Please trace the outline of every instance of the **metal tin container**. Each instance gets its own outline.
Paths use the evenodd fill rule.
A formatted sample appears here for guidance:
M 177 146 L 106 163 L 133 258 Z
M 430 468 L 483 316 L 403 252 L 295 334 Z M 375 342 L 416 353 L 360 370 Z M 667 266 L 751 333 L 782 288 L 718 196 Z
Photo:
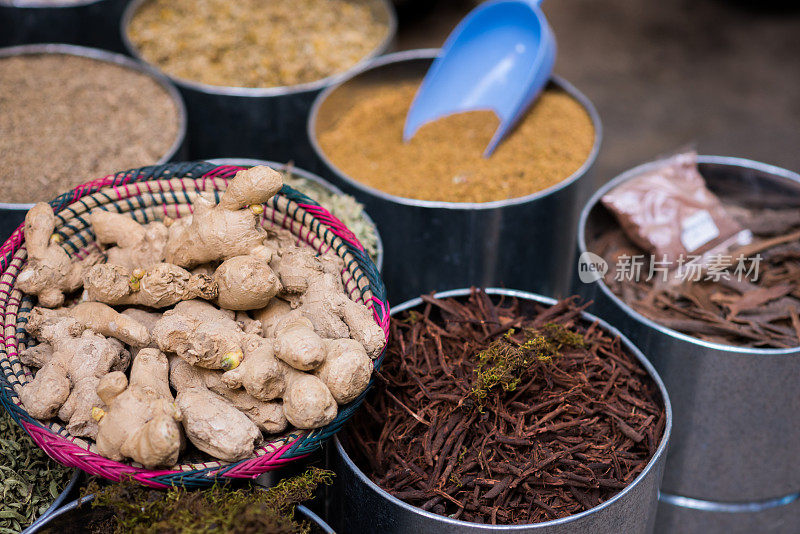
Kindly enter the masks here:
M 121 53 L 124 49 L 118 30 L 118 24 L 128 0 L 80 0 L 74 1 L 0 0 L 0 46 L 7 46 L 46 42 L 54 42 L 96 47 Z
M 314 99 L 320 90 L 342 78 L 368 60 L 384 52 L 394 40 L 397 24 L 393 6 L 386 0 L 378 0 L 384 8 L 388 30 L 387 36 L 382 43 L 359 63 L 342 73 L 308 83 L 290 86 L 263 88 L 250 88 L 215 86 L 164 74 L 180 89 L 189 112 L 190 158 L 195 159 L 222 157 L 258 158 L 287 161 L 292 160 L 302 167 L 310 168 L 309 163 L 313 162 L 312 152 L 305 134 L 305 127 L 309 110 Z M 129 53 L 145 63 L 128 34 L 128 27 L 136 12 L 147 0 L 132 0 L 123 14 L 121 25 L 122 38 Z
M 680 498 L 740 504 L 786 498 L 800 492 L 800 464 L 796 461 L 800 438 L 800 396 L 797 388 L 800 375 L 800 347 L 785 349 L 753 349 L 703 341 L 662 326 L 638 313 L 620 299 L 601 281 L 579 285 L 581 293 L 596 302 L 590 310 L 614 324 L 647 354 L 666 384 L 674 405 L 675 425 L 661 492 Z M 734 195 L 746 199 L 771 198 L 783 203 L 788 198 L 800 199 L 800 176 L 786 170 L 755 162 L 736 158 L 700 156 L 699 169 L 711 190 L 724 197 Z M 615 223 L 612 216 L 600 203 L 601 197 L 616 186 L 659 165 L 655 162 L 634 168 L 605 185 L 591 198 L 581 215 L 578 238 L 579 253 L 587 252 L 587 241 Z
M 494 526 L 466 522 L 428 512 L 397 499 L 372 482 L 355 464 L 348 455 L 337 435 L 331 448 L 332 468 L 337 474 L 331 492 L 332 499 L 330 519 L 339 523 L 333 525 L 339 532 L 395 534 L 413 534 L 428 533 L 451 534 L 477 533 L 560 534 L 583 532 L 595 534 L 635 534 L 651 532 L 655 521 L 657 497 L 672 426 L 672 412 L 669 397 L 661 380 L 653 367 L 639 350 L 613 327 L 585 312 L 581 317 L 588 322 L 598 321 L 604 331 L 620 336 L 621 342 L 639 361 L 657 385 L 665 405 L 666 423 L 663 438 L 653 457 L 641 473 L 630 484 L 611 499 L 587 511 L 562 519 L 527 525 Z M 508 296 L 549 305 L 555 304 L 555 300 L 525 292 L 493 288 L 485 290 L 489 295 Z M 423 300 L 416 298 L 393 308 L 392 315 L 420 306 Z M 434 298 L 464 297 L 469 295 L 470 289 L 459 289 L 435 294 Z
M 69 55 L 93 59 L 118 65 L 148 75 L 161 85 L 175 104 L 177 110 L 179 123 L 178 128 L 178 135 L 168 150 L 155 164 L 161 164 L 175 160 L 185 159 L 186 145 L 185 141 L 187 124 L 186 111 L 180 95 L 176 89 L 167 79 L 150 69 L 125 56 L 97 49 L 61 44 L 37 44 L 4 48 L 0 49 L 0 59 L 13 56 L 49 54 L 56 54 Z M 6 239 L 23 221 L 26 213 L 35 204 L 31 203 L 10 203 L 0 202 L 0 238 Z M 115 172 L 121 169 L 110 169 Z
M 265 160 L 238 158 L 222 158 L 207 161 L 220 165 L 252 166 L 261 165 L 268 166 L 280 172 L 287 171 L 288 164 Z M 291 173 L 295 175 L 317 184 L 335 195 L 346 195 L 340 189 L 324 179 L 310 172 L 300 168 L 292 166 Z M 380 233 L 376 225 L 369 215 L 364 210 L 362 217 L 374 230 L 377 239 L 375 264 L 380 272 L 383 264 L 383 245 Z
M 382 229 L 391 228 L 392 232 L 384 232 L 386 264 L 383 274 L 390 300 L 402 301 L 433 290 L 474 285 L 515 287 L 554 296 L 566 294 L 569 286 L 569 277 L 575 249 L 574 236 L 580 207 L 593 187 L 589 174 L 598 153 L 602 136 L 600 119 L 591 102 L 565 80 L 555 77 L 550 81 L 583 105 L 591 117 L 595 131 L 594 146 L 585 163 L 572 176 L 545 190 L 519 198 L 483 203 L 462 203 L 418 200 L 395 196 L 363 184 L 346 175 L 327 158 L 318 142 L 318 134 L 338 118 L 356 85 L 423 77 L 439 50 L 413 50 L 388 55 L 375 59 L 341 83 L 322 92 L 314 102 L 308 124 L 308 135 L 320 164 L 319 172 L 362 202 Z

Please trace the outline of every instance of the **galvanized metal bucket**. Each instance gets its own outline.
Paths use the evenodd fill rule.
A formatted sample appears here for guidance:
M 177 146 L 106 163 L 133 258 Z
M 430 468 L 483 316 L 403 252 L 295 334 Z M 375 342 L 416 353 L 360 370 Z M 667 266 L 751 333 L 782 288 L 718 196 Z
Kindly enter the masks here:
M 564 90 L 584 106 L 592 119 L 595 131 L 594 145 L 591 153 L 581 168 L 560 183 L 542 191 L 519 198 L 485 203 L 463 203 L 420 200 L 398 197 L 360 183 L 337 168 L 321 150 L 317 134 L 339 117 L 349 89 L 359 83 L 381 82 L 422 77 L 439 51 L 430 49 L 401 52 L 377 58 L 339 84 L 323 91 L 314 102 L 308 124 L 308 135 L 319 162 L 318 172 L 362 202 L 382 229 L 391 228 L 392 232 L 384 232 L 386 264 L 383 274 L 390 300 L 402 301 L 433 290 L 474 285 L 515 287 L 553 296 L 566 295 L 575 248 L 574 237 L 580 207 L 592 189 L 590 173 L 599 150 L 602 134 L 600 119 L 591 102 L 564 79 L 553 77 L 552 83 Z
M 690 502 L 721 504 L 702 510 L 706 513 L 730 514 L 736 508 L 739 519 L 731 519 L 734 523 L 743 521 L 750 505 L 771 501 L 789 504 L 800 491 L 800 463 L 797 459 L 800 436 L 800 395 L 797 390 L 800 373 L 800 347 L 785 349 L 756 349 L 731 346 L 703 341 L 662 326 L 636 312 L 618 297 L 602 280 L 588 284 L 576 283 L 580 293 L 594 301 L 591 311 L 613 323 L 647 354 L 666 384 L 674 405 L 675 425 L 662 487 L 665 502 L 672 507 L 687 507 Z M 780 203 L 788 198 L 800 199 L 800 175 L 772 166 L 737 158 L 700 156 L 699 167 L 711 190 L 724 197 L 734 194 L 749 199 L 770 198 Z M 600 202 L 601 197 L 616 186 L 657 166 L 656 162 L 634 168 L 606 184 L 588 202 L 581 215 L 578 238 L 579 254 L 587 251 L 587 241 L 615 222 Z M 772 513 L 781 513 L 778 507 Z
M 626 488 L 609 500 L 587 511 L 562 519 L 527 525 L 494 526 L 466 522 L 434 514 L 412 506 L 394 497 L 373 483 L 352 461 L 338 436 L 331 448 L 332 468 L 337 474 L 330 494 L 332 498 L 330 520 L 338 532 L 366 534 L 416 534 L 427 533 L 450 534 L 476 533 L 553 534 L 581 533 L 604 534 L 637 534 L 651 532 L 655 521 L 658 489 L 661 479 L 672 426 L 672 411 L 667 391 L 654 368 L 636 347 L 609 324 L 585 312 L 581 317 L 588 322 L 598 321 L 601 328 L 612 335 L 619 336 L 623 346 L 635 356 L 657 385 L 664 401 L 666 413 L 666 423 L 663 438 L 653 457 L 641 473 Z M 508 296 L 550 305 L 555 304 L 555 300 L 526 292 L 492 288 L 485 291 L 490 295 Z M 416 298 L 393 308 L 392 315 L 420 306 L 423 300 Z M 459 289 L 435 294 L 434 298 L 464 297 L 469 295 L 470 289 Z
M 118 24 L 128 0 L 79 0 L 75 1 L 59 0 L 44 1 L 32 0 L 0 0 L 0 46 L 8 46 L 47 42 L 54 42 L 96 47 L 121 53 L 124 49 L 118 30 Z
M 263 165 L 268 166 L 283 173 L 289 166 L 286 164 L 273 161 L 241 158 L 221 158 L 207 161 L 220 165 L 227 165 L 250 166 Z M 335 195 L 345 195 L 340 189 L 324 179 L 306 170 L 291 165 L 291 170 L 292 174 L 299 176 L 324 188 Z M 364 210 L 362 217 L 374 230 L 377 241 L 377 256 L 375 260 L 375 264 L 380 272 L 382 268 L 383 262 L 383 245 L 380 233 L 376 225 L 369 215 Z
M 0 48 L 0 58 L 23 55 L 60 54 L 84 57 L 118 65 L 150 76 L 163 87 L 173 101 L 177 110 L 179 123 L 177 136 L 173 143 L 164 155 L 152 164 L 161 164 L 171 161 L 185 159 L 186 153 L 186 133 L 187 125 L 186 110 L 180 95 L 173 85 L 165 78 L 154 71 L 125 56 L 97 49 L 63 44 L 37 44 Z M 0 202 L 0 238 L 5 239 L 23 222 L 26 213 L 32 207 L 34 203 L 12 203 Z M 118 171 L 123 169 L 110 169 L 110 171 Z
M 189 111 L 190 158 L 195 159 L 222 157 L 258 158 L 283 161 L 291 160 L 308 169 L 313 161 L 312 152 L 305 134 L 305 127 L 310 107 L 319 91 L 341 79 L 363 63 L 359 63 L 348 71 L 309 83 L 283 87 L 251 88 L 214 86 L 166 75 L 180 89 Z M 145 63 L 128 34 L 128 27 L 136 12 L 146 0 L 132 0 L 123 14 L 121 25 L 122 38 L 128 53 Z M 389 31 L 383 42 L 361 61 L 365 62 L 384 52 L 394 40 L 397 25 L 394 9 L 389 0 L 379 0 L 384 7 Z

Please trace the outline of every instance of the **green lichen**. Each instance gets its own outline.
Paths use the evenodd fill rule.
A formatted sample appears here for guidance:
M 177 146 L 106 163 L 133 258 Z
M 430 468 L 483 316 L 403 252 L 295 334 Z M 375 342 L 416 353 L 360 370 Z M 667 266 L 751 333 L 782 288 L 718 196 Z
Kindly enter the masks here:
M 413 325 L 419 322 L 423 319 L 423 315 L 415 310 L 409 310 L 406 315 L 401 321 L 402 322 L 411 325 Z
M 85 495 L 92 493 L 96 496 L 91 506 L 109 510 L 114 514 L 115 532 L 140 534 L 151 533 L 167 534 L 246 533 L 268 532 L 278 534 L 308 534 L 311 526 L 294 518 L 296 505 L 312 498 L 318 486 L 330 484 L 334 473 L 316 468 L 311 468 L 301 475 L 287 479 L 268 489 L 243 488 L 234 490 L 218 485 L 202 490 L 188 490 L 181 488 L 174 488 L 164 491 L 146 488 L 129 479 L 105 486 L 92 482 L 85 491 Z
M 477 354 L 476 358 L 478 362 L 471 392 L 473 398 L 477 401 L 480 408 L 491 390 L 498 387 L 506 391 L 514 391 L 517 387 L 527 371 L 536 361 L 547 362 L 561 354 L 561 349 L 565 347 L 583 347 L 585 343 L 582 336 L 562 325 L 549 323 L 540 329 L 523 329 L 519 335 L 512 328 L 491 343 L 488 347 Z
M 548 323 L 544 325 L 543 330 L 545 334 L 551 342 L 559 344 L 559 348 L 566 346 L 577 348 L 582 348 L 586 346 L 585 340 L 583 336 L 577 332 L 571 330 L 563 325 L 554 323 Z

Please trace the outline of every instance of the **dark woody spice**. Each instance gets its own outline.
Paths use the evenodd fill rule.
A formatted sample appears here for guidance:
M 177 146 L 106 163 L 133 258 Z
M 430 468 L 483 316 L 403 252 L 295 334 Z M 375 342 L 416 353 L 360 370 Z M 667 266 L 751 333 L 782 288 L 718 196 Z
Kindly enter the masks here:
M 378 376 L 382 384 L 356 416 L 346 435 L 349 452 L 372 480 L 394 496 L 423 509 L 469 522 L 499 524 L 526 524 L 561 518 L 585 511 L 611 498 L 641 473 L 660 443 L 667 419 L 655 384 L 634 358 L 596 324 L 586 324 L 578 318 L 585 307 L 571 297 L 551 307 L 508 298 L 495 301 L 480 290 L 473 290 L 468 300 L 423 298 L 424 306 L 393 318 L 385 362 Z
M 752 200 L 734 203 L 730 198 L 726 209 L 742 227 L 750 229 L 754 235 L 753 243 L 724 254 L 732 260 L 721 276 L 710 276 L 708 272 L 701 273 L 698 281 L 689 280 L 677 285 L 660 284 L 657 276 L 648 281 L 650 258 L 627 238 L 617 226 L 602 231 L 589 242 L 588 247 L 607 261 L 610 266 L 604 280 L 611 290 L 638 312 L 664 326 L 704 340 L 730 345 L 761 348 L 786 348 L 800 346 L 800 209 L 786 206 L 788 199 L 783 199 L 781 209 L 756 204 Z M 637 254 L 644 257 L 639 277 L 618 276 L 617 264 Z M 740 276 L 736 271 L 740 254 L 744 258 L 746 269 L 754 268 L 751 259 L 758 255 L 762 258 L 758 263 L 758 275 Z

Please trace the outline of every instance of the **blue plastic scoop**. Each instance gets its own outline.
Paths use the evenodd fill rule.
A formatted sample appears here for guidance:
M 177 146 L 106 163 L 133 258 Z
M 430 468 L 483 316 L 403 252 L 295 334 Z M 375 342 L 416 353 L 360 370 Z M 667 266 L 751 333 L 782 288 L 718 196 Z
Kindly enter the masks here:
M 404 130 L 404 141 L 409 141 L 424 124 L 454 113 L 469 111 L 494 110 L 501 122 L 484 153 L 488 158 L 533 102 L 550 78 L 556 55 L 555 37 L 539 7 L 540 0 L 492 0 L 477 7 L 462 20 L 447 39 L 440 55 L 430 67 L 418 91 L 407 115 Z

